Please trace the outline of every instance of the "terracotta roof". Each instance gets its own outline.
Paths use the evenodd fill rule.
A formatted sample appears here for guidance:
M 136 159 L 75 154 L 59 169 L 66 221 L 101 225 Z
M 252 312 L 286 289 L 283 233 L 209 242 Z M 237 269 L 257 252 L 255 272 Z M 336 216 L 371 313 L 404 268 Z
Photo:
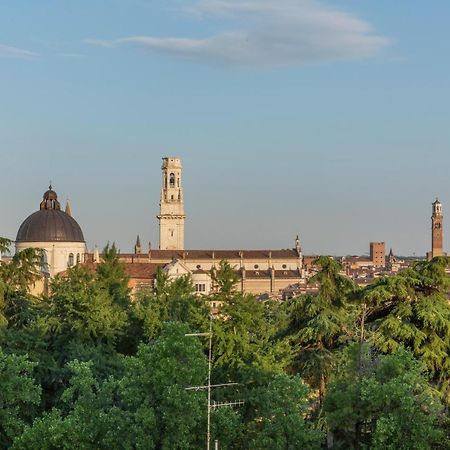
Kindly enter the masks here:
M 243 259 L 268 259 L 270 254 L 272 259 L 299 259 L 295 249 L 285 249 L 281 250 L 184 250 L 151 250 L 151 259 L 183 259 L 190 260 L 213 259 L 213 255 L 216 261 L 234 259 L 240 259 L 242 254 Z
M 152 263 L 125 263 L 126 272 L 129 277 L 133 279 L 152 279 L 156 276 L 157 269 L 160 265 Z

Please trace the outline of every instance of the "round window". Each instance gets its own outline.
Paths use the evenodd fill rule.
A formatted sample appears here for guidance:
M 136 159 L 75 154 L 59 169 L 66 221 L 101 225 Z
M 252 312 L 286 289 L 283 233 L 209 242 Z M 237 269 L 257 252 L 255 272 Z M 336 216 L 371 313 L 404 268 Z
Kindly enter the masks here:
M 201 268 L 201 265 L 197 265 L 196 268 L 199 269 Z
M 258 263 L 257 265 L 256 263 L 254 266 L 255 269 L 258 269 L 259 267 Z
M 286 263 L 285 265 L 284 263 L 282 266 L 283 269 L 286 269 L 287 267 Z

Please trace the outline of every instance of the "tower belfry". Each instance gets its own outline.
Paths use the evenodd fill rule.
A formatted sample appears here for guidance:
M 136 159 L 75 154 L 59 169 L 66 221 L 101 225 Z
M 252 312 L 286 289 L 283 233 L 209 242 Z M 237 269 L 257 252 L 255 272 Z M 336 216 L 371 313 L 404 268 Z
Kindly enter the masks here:
M 160 243 L 159 248 L 162 250 L 184 250 L 184 223 L 185 219 L 184 206 L 184 199 L 181 181 L 182 169 L 181 159 L 176 157 L 164 157 L 162 167 L 162 185 L 160 201 L 160 213 L 157 217 L 159 220 L 159 229 Z
M 442 204 L 436 197 L 436 201 L 432 205 L 432 218 L 431 216 L 432 224 L 432 249 L 430 254 L 431 258 L 444 255 L 443 248 L 443 221 Z

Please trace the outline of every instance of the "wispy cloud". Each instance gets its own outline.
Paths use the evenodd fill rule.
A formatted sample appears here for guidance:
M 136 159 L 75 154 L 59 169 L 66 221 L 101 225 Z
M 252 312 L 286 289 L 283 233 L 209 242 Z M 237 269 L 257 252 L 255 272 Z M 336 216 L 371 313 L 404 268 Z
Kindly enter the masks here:
M 22 49 L 15 47 L 0 44 L 0 58 L 4 58 L 27 59 L 34 59 L 40 56 L 38 53 Z
M 129 44 L 142 47 L 150 51 L 163 53 L 200 62 L 234 66 L 267 67 L 303 65 L 338 60 L 367 58 L 377 54 L 381 49 L 389 44 L 389 40 L 375 33 L 369 23 L 348 12 L 344 12 L 313 0 L 202 0 L 182 9 L 187 13 L 193 14 L 202 19 L 207 19 L 211 17 L 224 19 L 229 27 L 228 31 L 203 38 L 177 37 L 133 36 L 110 40 L 88 40 L 92 44 L 105 47 L 116 47 Z

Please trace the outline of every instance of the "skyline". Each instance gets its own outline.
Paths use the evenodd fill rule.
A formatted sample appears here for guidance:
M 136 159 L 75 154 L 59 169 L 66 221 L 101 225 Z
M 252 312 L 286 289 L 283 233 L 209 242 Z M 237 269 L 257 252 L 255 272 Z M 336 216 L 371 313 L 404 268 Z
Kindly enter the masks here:
M 0 152 L 7 164 L 0 181 L 6 211 L 2 215 L 1 234 L 13 239 L 22 220 L 36 210 L 50 179 L 64 204 L 67 196 L 90 248 L 114 240 L 124 253 L 130 250 L 138 233 L 144 246 L 150 239 L 156 247 L 161 157 L 174 154 L 183 158 L 187 248 L 292 248 L 295 236 L 299 234 L 305 253 L 367 254 L 370 241 L 383 241 L 398 254 L 424 255 L 430 248 L 431 203 L 437 195 L 444 204 L 444 218 L 448 204 L 449 92 L 448 84 L 450 35 L 446 22 L 450 7 L 444 0 L 433 3 L 433 10 L 420 2 L 376 2 L 254 1 L 236 2 L 231 0 L 191 2 L 132 0 L 64 5 L 48 0 L 38 4 L 0 4 L 0 98 Z M 251 44 L 240 49 L 238 42 Z
M 67 201 L 70 201 L 70 208 L 75 219 L 79 222 L 84 234 L 89 251 L 93 251 L 94 247 L 102 248 L 108 242 L 117 244 L 122 253 L 133 253 L 133 249 L 136 237 L 139 236 L 144 254 L 150 241 L 153 249 L 157 249 L 159 242 L 157 236 L 159 227 L 156 215 L 154 217 L 154 223 L 150 235 L 155 239 L 146 241 L 144 236 L 148 236 L 148 233 L 142 233 L 138 232 L 137 235 L 128 242 L 124 239 L 108 239 L 100 244 L 96 241 L 94 245 L 89 238 L 89 233 L 85 228 L 76 214 L 73 214 L 74 206 L 72 200 L 67 196 L 65 200 L 60 194 L 57 188 L 50 186 L 47 188 L 53 188 L 57 193 L 62 209 L 66 208 Z M 191 246 L 187 245 L 186 250 L 195 249 L 205 249 L 209 248 L 218 250 L 223 249 L 241 249 L 245 248 L 250 249 L 270 249 L 274 250 L 278 247 L 260 246 L 259 247 L 243 246 L 238 247 L 236 246 L 221 247 L 215 246 Z M 339 254 L 330 252 L 323 252 L 320 254 L 328 254 L 336 256 L 357 255 L 369 255 L 368 251 L 362 251 L 357 253 L 353 252 L 343 252 Z M 394 252 L 400 256 L 417 256 L 419 257 L 427 255 L 416 254 L 416 252 L 404 253 Z M 301 244 L 305 254 L 319 254 L 319 252 L 304 251 L 309 247 L 304 245 L 304 240 L 300 237 Z M 444 248 L 445 246 L 445 204 L 443 209 L 444 215 Z M 189 224 L 188 222 L 186 239 L 189 245 Z M 226 236 L 232 238 L 236 235 L 233 230 Z M 386 243 L 386 251 L 393 246 L 388 242 L 382 241 Z M 279 246 L 278 248 L 293 248 L 295 245 Z M 186 200 L 186 189 L 185 191 L 184 180 L 182 186 L 184 192 L 185 202 Z M 371 240 L 367 242 L 367 250 L 370 242 L 374 242 L 376 240 Z M 27 216 L 35 212 L 36 209 L 29 212 Z M 430 227 L 428 237 L 431 239 Z M 250 226 L 257 226 L 253 223 L 250 223 Z M 15 237 L 9 236 L 13 241 Z M 19 224 L 23 221 L 27 217 L 24 217 Z M 183 172 L 183 179 L 186 177 Z M 42 198 L 39 198 L 38 205 Z M 292 237 L 293 243 L 295 236 Z M 436 201 L 439 199 L 436 197 Z

